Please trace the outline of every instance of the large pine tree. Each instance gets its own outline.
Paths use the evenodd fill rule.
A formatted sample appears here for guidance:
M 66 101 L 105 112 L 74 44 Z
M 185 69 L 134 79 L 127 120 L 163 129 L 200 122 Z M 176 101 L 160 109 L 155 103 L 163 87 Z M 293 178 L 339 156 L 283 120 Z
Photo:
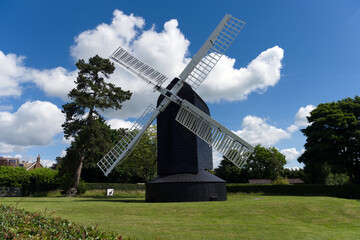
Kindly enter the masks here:
M 121 103 L 129 99 L 132 94 L 128 91 L 123 91 L 120 87 L 116 87 L 112 84 L 105 81 L 115 70 L 114 64 L 107 59 L 103 59 L 97 55 L 89 59 L 88 63 L 81 59 L 76 64 L 79 71 L 76 82 L 76 88 L 72 89 L 68 95 L 72 101 L 63 105 L 63 111 L 66 115 L 65 123 L 62 126 L 64 130 L 64 134 L 67 139 L 72 137 L 76 144 L 72 144 L 72 147 L 76 147 L 75 155 L 73 152 L 72 162 L 74 173 L 74 178 L 72 188 L 77 189 L 78 187 L 82 169 L 84 162 L 92 162 L 100 159 L 93 159 L 94 153 L 103 152 L 112 142 L 107 130 L 108 127 L 105 122 L 99 111 L 110 108 L 115 109 L 121 109 Z

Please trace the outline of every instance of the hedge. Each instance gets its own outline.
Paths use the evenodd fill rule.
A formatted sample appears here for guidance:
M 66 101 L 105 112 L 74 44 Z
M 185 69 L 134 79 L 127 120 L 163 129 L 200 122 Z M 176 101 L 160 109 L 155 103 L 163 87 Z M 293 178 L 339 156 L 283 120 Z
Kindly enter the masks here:
M 349 198 L 360 199 L 360 185 L 323 185 L 307 184 L 285 185 L 272 185 L 238 184 L 227 184 L 227 193 L 262 193 L 266 195 L 279 195 L 302 196 L 326 196 L 344 198 Z
M 145 191 L 145 185 L 143 184 L 133 184 L 115 183 L 86 183 L 88 191 L 89 190 L 102 190 L 111 188 L 116 190 L 127 191 L 137 190 L 141 191 Z
M 54 183 L 58 182 L 57 175 L 58 175 L 58 171 L 47 168 L 41 168 L 28 171 L 26 171 L 26 169 L 22 167 L 18 167 L 0 166 L 0 186 L 16 187 L 19 186 L 26 184 L 30 184 L 31 180 L 31 178 L 36 178 L 36 183 Z

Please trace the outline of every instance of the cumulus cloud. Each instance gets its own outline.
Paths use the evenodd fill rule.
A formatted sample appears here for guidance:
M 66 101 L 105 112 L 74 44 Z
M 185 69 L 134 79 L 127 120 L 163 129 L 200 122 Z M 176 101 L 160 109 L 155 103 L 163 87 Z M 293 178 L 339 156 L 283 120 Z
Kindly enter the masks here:
M 296 114 L 295 117 L 295 122 L 296 126 L 301 127 L 307 127 L 309 124 L 307 118 L 309 115 L 310 117 L 310 113 L 314 108 L 315 110 L 315 106 L 311 105 L 307 105 L 306 107 L 300 107 L 300 108 Z
M 288 148 L 286 149 L 280 150 L 281 153 L 284 154 L 288 163 L 297 160 L 297 159 L 304 151 L 304 149 L 303 149 L 300 151 L 296 150 L 296 148 Z
M 21 90 L 20 83 L 24 81 L 24 77 L 27 69 L 23 66 L 23 61 L 25 57 L 21 56 L 17 56 L 14 54 L 9 54 L 5 55 L 1 50 L 0 52 L 0 97 L 5 96 L 5 97 L 10 96 L 20 96 L 22 92 Z
M 49 102 L 35 101 L 33 102 L 25 102 L 15 113 L 5 112 L 0 112 L 0 147 L 2 148 L 7 147 L 12 150 L 17 146 L 24 147 L 38 145 L 47 145 L 51 143 L 54 136 L 62 131 L 61 125 L 65 119 L 59 108 L 55 105 Z
M 134 16 L 133 14 L 127 15 L 121 11 L 115 10 L 113 14 L 113 18 L 111 24 L 102 23 L 92 30 L 87 30 L 75 37 L 75 44 L 71 48 L 70 53 L 76 59 L 87 59 L 97 54 L 102 57 L 109 57 L 112 52 L 119 46 L 127 48 L 137 34 L 140 29 L 144 26 L 145 22 L 143 18 Z
M 96 54 L 107 58 L 119 45 L 126 49 L 139 59 L 160 71 L 171 79 L 179 75 L 186 65 L 190 60 L 188 50 L 190 43 L 179 29 L 177 20 L 173 19 L 166 22 L 161 30 L 157 32 L 157 27 L 153 26 L 149 29 L 145 29 L 145 20 L 132 14 L 127 15 L 116 9 L 113 14 L 113 18 L 110 24 L 101 24 L 91 30 L 88 30 L 80 34 L 75 38 L 75 42 L 71 49 L 71 55 L 76 59 L 82 58 L 86 59 Z M 235 59 L 232 59 L 225 56 L 220 60 L 218 64 L 199 90 L 200 94 L 205 100 L 213 102 L 220 101 L 221 99 L 232 101 L 245 99 L 247 95 L 254 91 L 263 92 L 270 86 L 274 86 L 280 78 L 281 62 L 283 58 L 284 52 L 280 47 L 276 46 L 263 52 L 245 68 L 237 69 L 234 68 Z M 119 118 L 126 119 L 130 117 L 139 117 L 148 105 L 155 102 L 158 94 L 153 94 L 149 85 L 118 67 L 112 76 L 110 81 L 126 90 L 130 90 L 133 94 L 131 100 L 124 103 L 121 111 L 117 112 L 109 110 L 104 113 L 110 118 Z
M 111 129 L 116 129 L 125 128 L 130 129 L 133 125 L 134 123 L 130 121 L 126 121 L 121 119 L 111 119 L 106 122 L 110 125 Z
M 62 100 L 67 101 L 69 100 L 67 94 L 68 96 L 69 91 L 73 89 L 75 86 L 74 80 L 75 82 L 77 75 L 77 71 L 70 72 L 65 69 L 61 67 L 56 67 L 58 68 L 42 70 L 30 69 L 29 73 L 33 82 L 49 96 L 60 97 Z
M 213 149 L 212 151 L 213 163 L 213 169 L 217 168 L 219 167 L 222 160 L 223 160 L 223 156 L 220 153 Z
M 103 57 L 108 57 L 120 45 L 137 57 L 166 75 L 171 79 L 179 74 L 190 60 L 188 50 L 190 43 L 179 29 L 177 19 L 172 19 L 164 23 L 163 28 L 158 31 L 155 25 L 145 30 L 145 21 L 142 17 L 125 14 L 121 11 L 115 9 L 111 23 L 101 23 L 93 29 L 87 30 L 75 37 L 74 43 L 70 48 L 70 54 L 75 59 L 87 59 L 97 54 Z M 224 56 L 200 88 L 199 91 L 206 101 L 215 102 L 222 100 L 233 101 L 245 99 L 252 91 L 263 92 L 270 86 L 274 86 L 279 81 L 284 51 L 280 47 L 276 46 L 262 52 L 246 68 L 234 69 L 235 59 Z M 24 58 L 11 54 L 6 55 L 0 52 L 0 76 L 2 80 L 0 84 L 0 96 L 19 96 L 21 92 L 21 83 L 25 81 L 33 82 L 49 96 L 55 96 L 67 101 L 67 93 L 73 88 L 77 73 L 76 71 L 69 71 L 61 67 L 51 69 L 39 70 L 26 67 L 23 62 Z M 124 103 L 122 111 L 117 112 L 110 110 L 106 111 L 105 115 L 110 118 L 119 118 L 126 119 L 132 117 L 139 117 L 149 103 L 155 103 L 158 94 L 154 94 L 149 85 L 118 67 L 109 81 L 126 90 L 130 90 L 133 94 L 131 100 Z
M 261 145 L 268 146 L 272 146 L 280 140 L 283 139 L 290 138 L 292 134 L 280 128 L 277 128 L 268 124 L 265 119 L 260 118 L 255 116 L 248 115 L 243 119 L 242 124 L 242 130 L 234 132 L 239 136 L 244 139 L 251 144 L 255 145 L 260 143 Z
M 39 70 L 28 67 L 26 67 L 24 63 L 25 57 L 12 54 L 5 54 L 0 50 L 0 97 L 20 96 L 22 92 L 21 84 L 28 82 L 34 83 L 49 96 L 58 97 L 66 101 L 68 100 L 67 95 L 70 90 L 76 86 L 74 82 L 76 79 L 77 71 L 70 72 L 62 67 L 59 67 L 52 69 Z M 4 105 L 0 110 L 5 110 Z
M 245 68 L 238 69 L 234 68 L 235 60 L 226 56 L 223 57 L 214 68 L 212 72 L 199 89 L 200 95 L 204 97 L 204 99 L 210 102 L 217 102 L 221 100 L 231 101 L 244 100 L 253 91 L 261 92 L 265 91 L 268 87 L 273 86 L 280 80 L 280 71 L 282 67 L 281 61 L 282 61 L 284 54 L 284 50 L 277 46 L 271 48 L 264 51 L 258 56 Z
M 305 127 L 309 124 L 306 117 L 310 115 L 310 112 L 316 107 L 312 105 L 308 105 L 305 107 L 300 107 L 298 111 L 295 116 L 295 122 L 291 125 L 285 129 L 278 128 L 267 123 L 267 120 L 256 116 L 249 115 L 244 118 L 242 122 L 242 129 L 234 132 L 238 135 L 243 138 L 250 143 L 255 145 L 260 143 L 265 146 L 272 146 L 278 142 L 283 139 L 289 139 L 294 132 L 298 131 L 300 127 Z M 292 152 L 294 157 L 297 153 L 295 148 L 287 149 L 284 154 L 287 153 L 291 160 L 291 154 Z

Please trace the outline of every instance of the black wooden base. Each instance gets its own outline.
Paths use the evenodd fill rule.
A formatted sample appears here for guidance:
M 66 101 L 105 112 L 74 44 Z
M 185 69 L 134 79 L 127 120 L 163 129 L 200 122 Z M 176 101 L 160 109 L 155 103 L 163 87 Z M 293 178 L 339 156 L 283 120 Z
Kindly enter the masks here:
M 145 184 L 146 194 L 146 202 L 182 202 L 205 201 L 227 201 L 226 185 L 225 181 L 211 174 L 202 169 L 199 173 L 195 174 L 184 173 L 171 175 L 164 177 L 159 177 L 149 181 Z

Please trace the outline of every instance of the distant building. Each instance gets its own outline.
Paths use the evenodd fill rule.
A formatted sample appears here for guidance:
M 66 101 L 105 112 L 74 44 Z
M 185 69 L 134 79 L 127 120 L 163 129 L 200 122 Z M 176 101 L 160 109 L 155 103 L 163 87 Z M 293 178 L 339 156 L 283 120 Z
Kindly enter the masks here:
M 249 183 L 252 184 L 271 184 L 272 182 L 272 180 L 270 179 L 249 179 Z
M 289 184 L 304 184 L 304 181 L 299 178 L 296 178 L 292 179 L 288 179 Z
M 249 183 L 252 184 L 272 184 L 272 180 L 270 179 L 249 179 Z M 287 179 L 290 185 L 291 184 L 302 184 L 305 182 L 299 178 L 294 178 L 292 179 Z
M 29 170 L 31 170 L 39 168 L 43 168 L 43 166 L 40 162 L 40 155 L 38 155 L 37 160 L 34 162 L 29 164 L 27 168 L 26 167 L 27 172 Z
M 4 166 L 21 167 L 27 167 L 29 163 L 28 163 L 24 161 L 20 162 L 19 158 L 0 157 L 0 166 Z
M 38 168 L 43 168 L 43 166 L 40 162 L 40 155 L 38 155 L 36 162 L 30 163 L 23 161 L 20 162 L 19 158 L 0 157 L 0 166 L 4 166 L 19 167 L 23 167 L 27 169 L 25 170 L 30 170 Z

